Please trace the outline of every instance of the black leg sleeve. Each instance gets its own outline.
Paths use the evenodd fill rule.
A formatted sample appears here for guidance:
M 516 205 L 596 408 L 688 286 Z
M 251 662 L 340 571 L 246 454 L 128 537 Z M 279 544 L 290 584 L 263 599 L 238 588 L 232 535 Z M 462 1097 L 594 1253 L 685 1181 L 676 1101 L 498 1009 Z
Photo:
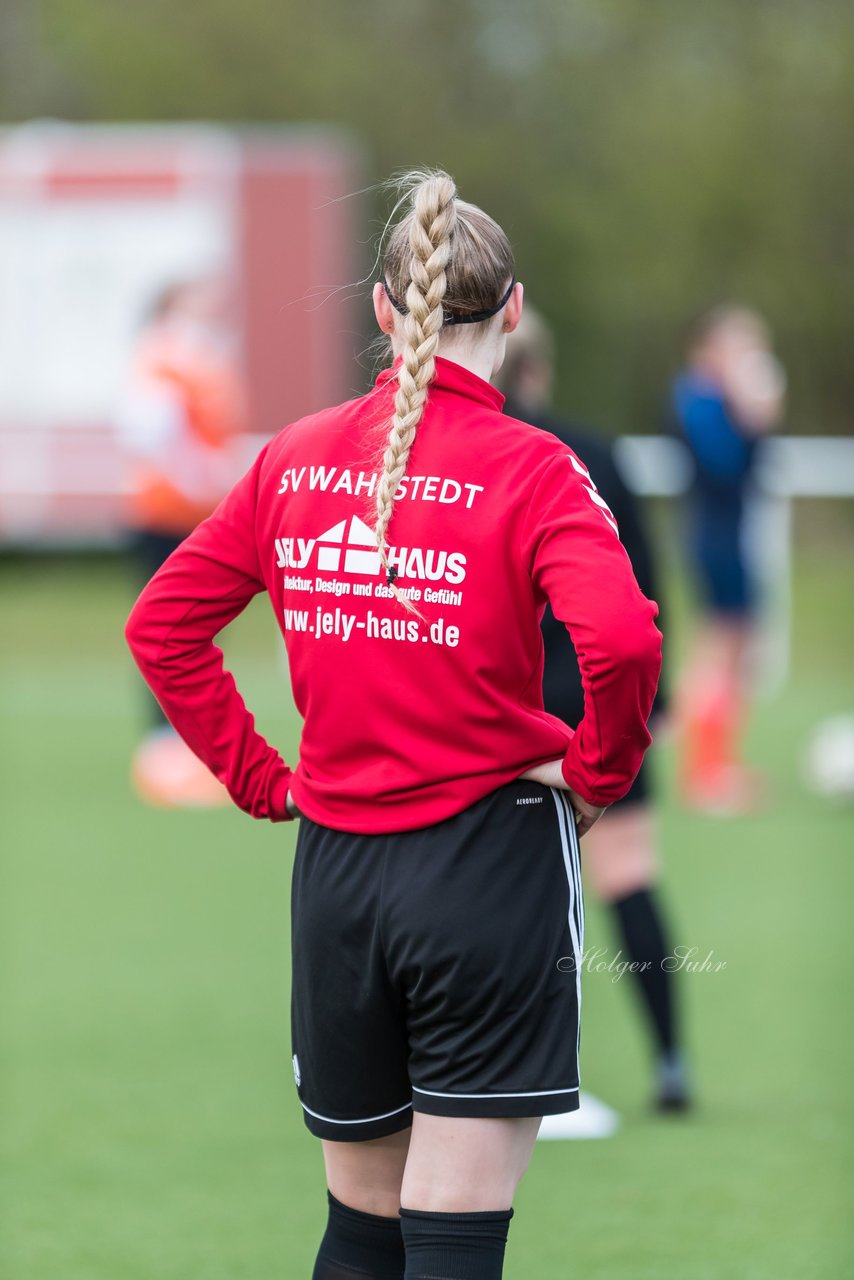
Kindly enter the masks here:
M 406 1251 L 405 1280 L 501 1280 L 506 1243 L 512 1210 L 488 1212 L 458 1213 L 438 1213 L 401 1209 L 401 1225 Z
M 400 1219 L 367 1214 L 344 1205 L 328 1193 L 329 1213 L 327 1228 L 320 1247 L 313 1274 L 313 1280 L 404 1280 L 405 1258 Z
M 636 966 L 633 974 L 642 1000 L 645 1014 L 659 1053 L 669 1053 L 677 1047 L 676 1014 L 672 975 L 662 963 L 671 952 L 666 934 L 666 928 L 658 900 L 651 889 L 643 889 L 611 903 L 629 960 Z

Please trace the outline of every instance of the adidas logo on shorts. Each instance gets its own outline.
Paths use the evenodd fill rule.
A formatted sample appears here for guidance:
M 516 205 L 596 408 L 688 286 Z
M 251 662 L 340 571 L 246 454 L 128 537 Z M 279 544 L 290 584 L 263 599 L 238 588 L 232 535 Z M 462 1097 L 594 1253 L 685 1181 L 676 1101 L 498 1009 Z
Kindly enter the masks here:
M 543 804 L 543 796 L 537 796 L 535 797 L 525 797 L 517 798 L 516 805 L 526 805 Z

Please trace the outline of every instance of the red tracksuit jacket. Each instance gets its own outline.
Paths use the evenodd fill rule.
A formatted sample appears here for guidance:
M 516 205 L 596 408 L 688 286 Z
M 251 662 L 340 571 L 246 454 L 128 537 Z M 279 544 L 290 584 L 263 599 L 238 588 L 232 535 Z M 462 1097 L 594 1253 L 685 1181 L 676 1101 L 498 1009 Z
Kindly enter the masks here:
M 407 612 L 387 588 L 373 541 L 375 489 L 396 386 L 391 370 L 382 374 L 370 394 L 289 425 L 263 449 L 251 470 L 154 576 L 136 603 L 125 632 L 136 661 L 175 728 L 228 789 L 236 804 L 258 818 L 285 819 L 287 790 L 307 817 L 335 829 L 372 833 L 418 828 L 448 818 L 535 764 L 562 757 L 564 778 L 591 804 L 606 805 L 627 792 L 650 740 L 646 725 L 659 676 L 661 637 L 654 624 L 657 608 L 640 593 L 612 517 L 579 459 L 555 437 L 501 414 L 503 396 L 489 384 L 453 362 L 439 359 L 389 529 L 390 559 L 422 617 Z M 298 766 L 292 771 L 257 731 L 213 640 L 259 591 L 267 591 L 286 644 L 295 703 L 304 721 Z M 542 708 L 543 647 L 539 626 L 546 599 L 568 628 L 579 658 L 585 693 L 585 715 L 576 732 Z

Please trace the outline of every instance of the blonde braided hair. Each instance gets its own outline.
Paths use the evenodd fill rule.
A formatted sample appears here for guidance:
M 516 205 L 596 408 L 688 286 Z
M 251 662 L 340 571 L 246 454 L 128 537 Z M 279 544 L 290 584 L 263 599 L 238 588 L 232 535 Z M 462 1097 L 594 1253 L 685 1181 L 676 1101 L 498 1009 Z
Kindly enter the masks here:
M 478 322 L 482 313 L 494 314 L 515 274 L 512 248 L 503 230 L 482 210 L 459 199 L 454 181 L 445 171 L 407 173 L 396 185 L 404 191 L 399 205 L 409 200 L 410 208 L 391 233 L 383 260 L 385 284 L 397 309 L 403 312 L 401 360 L 393 414 L 382 459 L 382 473 L 377 487 L 375 537 L 380 560 L 394 595 L 409 611 L 421 615 L 411 600 L 395 585 L 397 571 L 389 564 L 387 538 L 397 490 L 405 474 L 416 431 L 424 413 L 429 387 L 435 373 L 435 358 L 446 314 L 457 324 L 467 316 Z
M 417 612 L 413 604 L 394 584 L 395 572 L 389 564 L 386 537 L 393 510 L 396 490 L 404 475 L 418 424 L 423 415 L 429 385 L 435 374 L 435 356 L 444 319 L 443 304 L 447 290 L 447 273 L 457 220 L 456 186 L 448 174 L 424 175 L 412 191 L 412 214 L 408 222 L 408 240 L 411 253 L 408 269 L 409 281 L 405 296 L 407 311 L 403 324 L 404 341 L 393 417 L 383 460 L 383 471 L 377 488 L 375 537 L 381 562 L 395 596 L 412 612 Z

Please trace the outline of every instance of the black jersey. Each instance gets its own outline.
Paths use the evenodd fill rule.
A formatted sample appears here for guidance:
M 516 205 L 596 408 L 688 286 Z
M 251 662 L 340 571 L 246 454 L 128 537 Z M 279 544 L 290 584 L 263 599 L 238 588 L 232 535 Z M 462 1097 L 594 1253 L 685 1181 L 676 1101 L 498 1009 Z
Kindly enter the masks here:
M 508 401 L 505 411 L 554 435 L 573 450 L 587 467 L 598 490 L 610 508 L 617 522 L 621 540 L 632 564 L 640 589 L 647 598 L 659 601 L 659 629 L 663 612 L 656 587 L 656 575 L 650 542 L 646 533 L 638 502 L 621 475 L 615 459 L 612 443 L 570 423 L 562 422 L 546 412 L 533 417 Z M 573 727 L 580 723 L 584 710 L 582 683 L 576 655 L 565 626 L 555 618 L 551 608 L 547 607 L 542 624 L 545 652 L 544 682 L 543 687 L 545 709 Z M 663 711 L 664 697 L 660 683 L 654 709 L 659 712 Z

